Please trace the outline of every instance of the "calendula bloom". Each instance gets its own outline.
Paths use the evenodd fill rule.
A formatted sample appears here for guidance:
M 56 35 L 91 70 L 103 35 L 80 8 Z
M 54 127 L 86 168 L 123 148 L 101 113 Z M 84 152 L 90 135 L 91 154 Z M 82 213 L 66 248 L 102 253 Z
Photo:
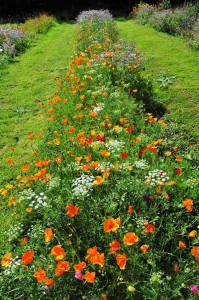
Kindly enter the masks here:
M 188 236 L 191 238 L 195 238 L 197 235 L 197 231 L 196 230 L 192 230 L 189 234 Z
M 149 245 L 142 245 L 140 248 L 140 250 L 143 252 L 141 253 L 146 253 L 148 251 L 149 247 Z
M 28 251 L 24 253 L 21 259 L 22 263 L 27 264 L 32 263 L 32 262 L 34 258 L 34 251 Z
M 147 222 L 144 223 L 144 229 L 145 227 L 144 231 L 146 234 L 153 233 L 154 233 L 156 227 L 154 227 L 156 226 Z
M 121 223 L 121 222 L 120 218 L 114 219 L 115 218 L 111 218 L 107 219 L 104 223 L 104 231 L 107 232 L 114 232 L 120 227 Z
M 26 207 L 26 212 L 31 213 L 32 211 L 32 207 L 28 207 L 27 209 Z
M 167 155 L 167 157 L 171 156 L 172 153 L 169 151 L 168 151 L 164 153 L 166 157 Z
M 12 259 L 12 252 L 10 252 L 6 254 L 2 257 L 1 262 L 1 266 L 4 267 L 9 267 L 11 265 Z
M 102 294 L 102 299 L 104 300 L 108 300 L 107 296 L 105 295 L 107 294 Z
M 82 277 L 89 283 L 94 283 L 95 278 L 96 274 L 96 272 L 92 272 L 86 271 L 86 274 Z
M 54 236 L 54 234 L 52 228 L 47 228 L 46 230 L 45 228 L 44 235 L 45 242 L 47 242 L 47 243 L 51 241 L 51 240 Z
M 175 272 L 178 272 L 179 271 L 179 267 L 180 266 L 176 265 L 174 267 Z
M 124 270 L 126 266 L 127 261 L 127 257 L 125 253 L 121 254 L 116 255 L 116 258 L 117 264 L 121 270 Z
M 74 270 L 76 271 L 80 271 L 80 272 L 86 267 L 86 263 L 83 261 L 79 262 L 79 263 L 74 265 Z
M 72 204 L 68 204 L 66 207 L 66 208 L 68 211 L 67 210 L 67 215 L 71 216 L 69 217 L 74 217 L 78 214 L 79 210 L 79 207 Z
M 110 248 L 111 247 L 110 251 L 113 253 L 114 253 L 118 252 L 116 251 L 120 249 L 120 243 L 116 240 L 112 241 L 114 242 L 109 243 Z
M 101 185 L 104 181 L 103 177 L 99 176 L 96 176 L 96 178 L 93 182 L 92 184 L 93 186 L 97 186 Z
M 89 248 L 87 251 L 87 253 L 91 256 L 95 255 L 98 251 L 97 252 L 97 248 L 95 245 L 93 248 Z
M 194 256 L 196 260 L 199 260 L 199 246 L 192 246 L 191 252 L 193 256 Z
M 14 164 L 14 160 L 13 159 L 9 157 L 9 158 L 6 159 L 6 162 L 12 164 Z
M 20 242 L 21 247 L 22 246 L 28 243 L 28 239 L 29 241 L 28 237 L 24 237 Z
M 8 202 L 8 206 L 16 206 L 17 202 L 18 201 L 15 201 L 14 197 L 11 197 Z
M 185 242 L 184 244 L 181 240 L 180 242 L 179 240 L 178 247 L 182 249 L 185 248 L 186 248 Z
M 44 280 L 46 279 L 46 272 L 40 267 L 39 267 L 37 272 L 35 272 L 33 276 L 36 277 L 38 282 L 40 283 Z
M 56 267 L 58 269 L 64 272 L 70 271 L 68 270 L 70 269 L 69 262 L 68 261 L 59 261 Z
M 104 157 L 110 157 L 110 152 L 105 150 L 101 150 L 101 155 Z
M 95 254 L 90 257 L 90 261 L 91 263 L 100 265 L 102 268 L 104 264 L 104 253 L 102 253 L 96 252 Z
M 26 172 L 30 169 L 30 165 L 26 164 L 27 165 L 22 166 L 22 171 Z
M 55 160 L 57 163 L 57 164 L 61 164 L 62 162 L 62 157 L 60 156 L 58 157 L 56 157 Z
M 193 208 L 193 200 L 191 199 L 186 198 L 186 199 L 182 201 L 183 206 L 185 207 L 188 212 L 192 212 Z
M 51 251 L 50 255 L 55 256 L 55 260 L 58 261 L 62 260 L 66 255 L 65 251 L 64 250 L 61 246 L 62 245 L 57 245 L 53 247 Z
M 48 286 L 53 286 L 54 284 L 54 280 L 51 278 L 46 278 L 45 281 L 45 285 Z
M 125 234 L 123 239 L 124 243 L 128 245 L 132 245 L 137 242 L 138 242 L 139 239 L 137 235 L 133 232 L 128 232 L 130 233 Z
M 129 205 L 128 209 L 128 213 L 131 214 L 133 213 L 133 209 L 132 205 Z

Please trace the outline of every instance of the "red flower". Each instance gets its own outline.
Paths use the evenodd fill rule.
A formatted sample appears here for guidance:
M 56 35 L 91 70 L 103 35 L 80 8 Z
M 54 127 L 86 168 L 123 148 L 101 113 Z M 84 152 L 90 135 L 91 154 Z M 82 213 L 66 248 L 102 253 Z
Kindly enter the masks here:
M 122 158 L 125 159 L 127 158 L 127 153 L 125 152 L 124 151 L 121 155 Z

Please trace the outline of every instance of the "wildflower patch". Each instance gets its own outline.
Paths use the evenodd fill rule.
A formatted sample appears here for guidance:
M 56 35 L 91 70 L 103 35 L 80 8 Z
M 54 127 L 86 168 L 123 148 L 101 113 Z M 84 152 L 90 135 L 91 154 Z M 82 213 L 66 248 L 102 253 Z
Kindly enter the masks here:
M 16 181 L 12 182 L 13 188 L 1 187 L 0 192 L 4 201 L 15 203 L 8 208 L 15 212 L 16 222 L 14 228 L 9 228 L 8 236 L 10 243 L 1 260 L 1 296 L 26 299 L 132 299 L 132 295 L 137 299 L 159 299 L 166 296 L 175 299 L 191 297 L 199 292 L 197 279 L 199 254 L 198 229 L 198 205 L 197 201 L 198 181 L 198 170 L 186 157 L 182 142 L 171 137 L 169 127 L 164 120 L 145 112 L 143 102 L 150 101 L 151 85 L 144 79 L 142 58 L 134 45 L 119 40 L 114 20 L 107 11 L 90 11 L 80 14 L 77 20 L 77 50 L 65 74 L 56 80 L 59 91 L 46 104 L 42 105 L 42 114 L 49 118 L 48 126 L 42 136 L 40 148 L 34 150 L 34 162 L 21 167 Z M 34 146 L 34 132 L 26 138 Z M 12 164 L 12 156 L 7 161 Z

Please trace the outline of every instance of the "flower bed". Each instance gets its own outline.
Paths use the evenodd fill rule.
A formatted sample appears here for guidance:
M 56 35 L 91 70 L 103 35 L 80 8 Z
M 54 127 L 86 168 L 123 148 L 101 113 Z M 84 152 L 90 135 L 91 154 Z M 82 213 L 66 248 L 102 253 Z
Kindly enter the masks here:
M 26 20 L 24 24 L 17 25 L 13 26 L 0 25 L 0 69 L 5 68 L 7 62 L 12 60 L 12 58 L 22 53 L 26 49 L 30 46 L 31 42 L 36 36 L 38 34 L 47 32 L 53 24 L 53 17 L 43 14 L 37 17 Z
M 172 127 L 150 113 L 143 113 L 143 103 L 150 99 L 152 93 L 151 84 L 144 79 L 142 58 L 135 47 L 117 39 L 117 30 L 111 16 L 103 11 L 94 12 L 94 18 L 91 10 L 88 18 L 78 18 L 77 31 L 77 52 L 62 78 L 55 78 L 59 90 L 46 104 L 40 105 L 49 120 L 49 127 L 42 133 L 40 149 L 34 149 L 33 162 L 23 165 L 18 175 L 17 180 L 0 189 L 2 196 L 14 212 L 16 219 L 15 225 L 8 230 L 6 238 L 10 243 L 1 259 L 2 273 L 0 279 L 2 288 L 0 294 L 5 299 L 122 299 L 158 299 L 162 298 L 187 299 L 198 293 L 198 262 L 199 258 L 197 193 L 198 189 L 198 170 L 190 160 L 182 141 L 176 138 Z M 30 133 L 29 138 L 34 148 L 34 133 Z M 7 162 L 14 166 L 13 157 L 8 157 Z M 84 39 L 85 27 L 88 33 Z

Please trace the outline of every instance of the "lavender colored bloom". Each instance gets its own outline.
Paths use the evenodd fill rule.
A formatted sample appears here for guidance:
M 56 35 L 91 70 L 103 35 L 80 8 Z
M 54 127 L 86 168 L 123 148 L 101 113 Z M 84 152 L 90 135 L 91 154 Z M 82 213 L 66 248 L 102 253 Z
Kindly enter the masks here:
M 75 274 L 75 278 L 79 280 L 83 280 L 83 276 L 81 272 L 79 271 L 78 270 Z
M 190 288 L 192 294 L 198 294 L 199 289 L 198 285 L 191 285 Z
M 110 14 L 108 10 L 89 10 L 87 11 L 83 11 L 78 15 L 76 19 L 78 21 L 76 22 L 81 22 L 83 20 L 90 20 L 95 21 L 101 19 L 112 19 L 112 15 Z

